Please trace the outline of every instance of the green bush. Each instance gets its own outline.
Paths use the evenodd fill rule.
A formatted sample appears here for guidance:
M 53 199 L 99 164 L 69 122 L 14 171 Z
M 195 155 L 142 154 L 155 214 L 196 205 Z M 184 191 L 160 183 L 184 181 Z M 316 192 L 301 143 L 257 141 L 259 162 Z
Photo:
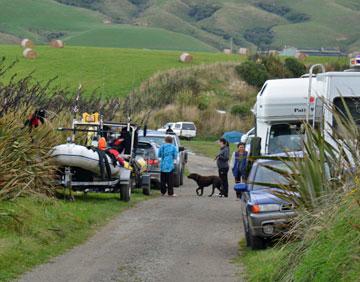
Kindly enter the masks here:
M 298 60 L 294 58 L 286 58 L 285 61 L 285 67 L 291 72 L 294 77 L 299 77 L 304 74 L 306 73 L 306 66 Z
M 261 59 L 267 71 L 270 78 L 287 78 L 292 77 L 292 73 L 288 70 L 282 61 L 279 56 L 269 55 L 271 56 L 263 56 Z
M 231 110 L 231 114 L 240 116 L 244 116 L 250 113 L 250 108 L 248 104 L 244 104 L 244 103 L 242 104 L 236 104 L 232 106 Z
M 235 68 L 237 73 L 239 74 L 242 79 L 250 85 L 255 86 L 259 88 L 262 87 L 262 86 L 269 77 L 269 76 L 264 65 L 255 63 L 255 62 L 250 61 L 246 61 L 240 65 Z

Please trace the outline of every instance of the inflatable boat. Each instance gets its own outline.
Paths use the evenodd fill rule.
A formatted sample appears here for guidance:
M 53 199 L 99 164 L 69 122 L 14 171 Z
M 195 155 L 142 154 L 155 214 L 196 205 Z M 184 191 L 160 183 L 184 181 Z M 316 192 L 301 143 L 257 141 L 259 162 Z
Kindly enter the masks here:
M 54 147 L 51 152 L 51 155 L 54 159 L 56 164 L 61 167 L 75 167 L 83 169 L 91 172 L 95 174 L 100 176 L 104 172 L 106 174 L 108 169 L 110 170 L 112 179 L 119 177 L 124 168 L 117 164 L 115 164 L 109 155 L 105 154 L 105 152 L 89 148 L 84 146 L 71 143 L 66 144 L 62 144 Z

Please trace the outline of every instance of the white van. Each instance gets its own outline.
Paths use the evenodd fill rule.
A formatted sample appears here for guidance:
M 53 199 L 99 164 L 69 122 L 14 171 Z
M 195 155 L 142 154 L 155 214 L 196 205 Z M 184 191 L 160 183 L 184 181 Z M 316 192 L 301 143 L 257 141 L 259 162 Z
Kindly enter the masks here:
M 192 122 L 176 122 L 172 129 L 177 136 L 187 139 L 191 139 L 195 137 L 196 137 L 197 131 L 195 124 Z

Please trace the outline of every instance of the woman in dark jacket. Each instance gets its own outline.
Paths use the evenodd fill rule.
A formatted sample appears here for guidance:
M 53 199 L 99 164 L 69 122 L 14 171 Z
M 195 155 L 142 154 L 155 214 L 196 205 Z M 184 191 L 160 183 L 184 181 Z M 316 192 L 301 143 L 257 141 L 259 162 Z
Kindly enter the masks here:
M 225 197 L 228 197 L 228 180 L 229 162 L 230 152 L 229 148 L 229 144 L 226 139 L 222 138 L 219 141 L 220 147 L 220 151 L 218 155 L 216 156 L 215 161 L 216 159 L 219 175 L 220 179 L 221 178 L 223 186 L 223 191 L 222 195 Z
M 240 142 L 237 146 L 237 151 L 233 154 L 231 162 L 231 166 L 234 178 L 235 178 L 235 182 L 245 182 L 247 177 L 247 158 L 248 154 L 245 150 L 245 144 Z M 241 192 L 237 192 L 237 197 L 241 199 Z

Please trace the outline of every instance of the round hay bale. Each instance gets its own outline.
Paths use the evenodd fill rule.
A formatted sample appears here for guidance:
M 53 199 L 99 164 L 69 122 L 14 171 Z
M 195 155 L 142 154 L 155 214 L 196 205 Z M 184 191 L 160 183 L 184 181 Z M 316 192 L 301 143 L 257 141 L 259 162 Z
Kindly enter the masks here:
M 50 45 L 51 47 L 56 48 L 64 48 L 64 42 L 62 40 L 54 39 L 55 40 L 51 40 Z
M 32 48 L 34 46 L 32 41 L 29 39 L 23 39 L 21 42 L 21 46 L 24 48 Z
M 23 56 L 28 59 L 36 59 L 37 55 L 36 51 L 34 51 L 34 50 L 30 48 L 26 48 L 23 52 Z
M 187 53 L 182 53 L 180 56 L 180 61 L 184 63 L 188 63 L 192 62 L 193 58 L 191 54 Z

